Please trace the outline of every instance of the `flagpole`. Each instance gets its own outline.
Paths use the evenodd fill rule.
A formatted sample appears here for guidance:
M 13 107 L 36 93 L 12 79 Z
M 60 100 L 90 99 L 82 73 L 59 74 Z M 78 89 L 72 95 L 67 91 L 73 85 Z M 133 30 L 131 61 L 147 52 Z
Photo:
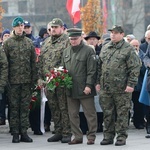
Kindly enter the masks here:
M 83 0 L 81 0 L 81 5 L 83 8 Z
M 115 4 L 115 0 L 111 0 L 111 7 L 112 17 L 113 21 L 112 19 L 113 23 L 114 26 L 116 23 L 116 11 Z

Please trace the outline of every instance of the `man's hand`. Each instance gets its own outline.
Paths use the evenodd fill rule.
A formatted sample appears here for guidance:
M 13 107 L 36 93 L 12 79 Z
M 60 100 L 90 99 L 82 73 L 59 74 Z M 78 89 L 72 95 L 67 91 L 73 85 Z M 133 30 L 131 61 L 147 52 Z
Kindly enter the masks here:
M 100 84 L 97 84 L 95 87 L 96 91 L 99 92 L 100 90 Z
M 91 89 L 89 87 L 85 87 L 85 88 L 83 92 L 87 95 L 89 95 L 91 93 Z
M 44 81 L 45 80 L 39 79 L 38 79 L 37 83 L 40 88 L 41 86 L 41 88 L 45 86 Z
M 127 86 L 125 90 L 125 92 L 127 92 L 132 93 L 134 90 L 134 88 Z

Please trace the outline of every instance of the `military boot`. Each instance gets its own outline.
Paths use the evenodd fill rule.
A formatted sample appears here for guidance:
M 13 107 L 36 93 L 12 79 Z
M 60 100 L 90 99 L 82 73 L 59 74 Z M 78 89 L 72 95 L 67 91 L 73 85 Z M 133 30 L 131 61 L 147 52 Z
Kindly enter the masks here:
M 109 139 L 103 139 L 100 143 L 100 145 L 108 145 L 113 144 L 113 140 Z
M 13 143 L 19 143 L 20 142 L 19 137 L 19 135 L 20 134 L 17 133 L 13 134 L 12 144 Z
M 33 142 L 33 140 L 26 134 L 28 133 L 23 133 L 25 134 L 21 134 L 21 138 L 20 141 L 23 142 Z
M 115 146 L 121 146 L 126 145 L 126 140 L 124 139 L 117 139 L 116 144 L 115 142 Z
M 49 137 L 47 141 L 50 142 L 56 142 L 61 140 L 62 139 L 62 135 L 60 134 L 56 134 L 50 138 Z
M 71 142 L 71 135 L 67 135 L 69 136 L 63 136 L 61 140 L 61 143 L 66 143 Z

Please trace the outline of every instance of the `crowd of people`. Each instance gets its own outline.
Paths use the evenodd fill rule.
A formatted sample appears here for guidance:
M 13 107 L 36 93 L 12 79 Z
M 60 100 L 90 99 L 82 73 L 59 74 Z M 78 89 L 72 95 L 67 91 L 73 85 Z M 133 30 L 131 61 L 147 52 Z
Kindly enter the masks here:
M 108 30 L 110 33 L 103 34 L 101 38 L 94 30 L 85 35 L 81 28 L 68 28 L 60 18 L 55 18 L 50 21 L 47 26 L 40 29 L 38 37 L 34 37 L 32 33 L 32 26 L 30 22 L 25 20 L 21 17 L 15 17 L 12 22 L 12 31 L 6 28 L 1 35 L 0 60 L 0 125 L 6 125 L 6 119 L 5 108 L 7 102 L 8 108 L 8 119 L 10 131 L 12 138 L 12 143 L 27 142 L 34 142 L 28 135 L 27 131 L 30 127 L 35 135 L 41 135 L 45 132 L 50 131 L 51 121 L 54 121 L 54 127 L 53 136 L 47 139 L 48 142 L 54 142 L 61 141 L 61 143 L 67 143 L 71 145 L 83 143 L 83 135 L 86 134 L 87 140 L 87 144 L 92 146 L 95 142 L 97 132 L 103 132 L 103 139 L 99 145 L 109 145 L 114 143 L 114 138 L 116 137 L 115 146 L 121 146 L 126 144 L 126 140 L 128 136 L 127 132 L 131 116 L 135 128 L 140 129 L 146 127 L 148 135 L 150 132 L 150 107 L 139 102 L 143 81 L 146 69 L 150 67 L 150 28 L 145 32 L 145 36 L 140 42 L 133 34 L 125 35 L 124 30 L 121 26 L 117 25 Z M 66 87 L 57 85 L 52 91 L 47 88 L 45 80 L 46 71 L 49 71 L 47 76 L 51 76 L 51 71 L 61 66 L 66 69 L 72 80 L 72 87 L 68 89 Z M 47 99 L 44 106 L 44 130 L 42 129 L 41 120 L 41 99 L 42 91 Z M 35 100 L 35 90 L 37 95 L 38 89 L 40 97 L 36 97 L 39 101 L 39 105 L 31 106 L 31 102 Z M 133 104 L 133 116 L 130 115 L 131 105 L 131 101 Z M 98 99 L 98 104 L 95 100 L 96 96 Z

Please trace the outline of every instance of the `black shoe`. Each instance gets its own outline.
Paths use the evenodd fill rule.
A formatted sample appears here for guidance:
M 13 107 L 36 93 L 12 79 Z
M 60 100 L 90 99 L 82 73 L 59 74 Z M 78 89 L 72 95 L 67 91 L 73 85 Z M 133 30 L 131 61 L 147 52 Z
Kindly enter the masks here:
M 115 146 L 121 146 L 126 145 L 126 140 L 118 139 L 115 144 Z
M 71 142 L 71 136 L 70 135 L 68 136 L 63 136 L 61 140 L 61 143 L 66 143 Z
M 62 139 L 62 135 L 58 134 L 56 134 L 50 138 L 49 137 L 47 141 L 50 142 L 56 142 L 61 140 Z
M 105 139 L 103 139 L 100 143 L 100 145 L 108 145 L 113 144 L 113 140 Z
M 19 137 L 19 135 L 20 134 L 17 133 L 13 134 L 12 144 L 13 143 L 19 143 L 20 142 Z
M 44 134 L 40 131 L 34 131 L 34 135 L 42 135 Z
M 145 138 L 150 138 L 150 135 L 146 135 Z
M 21 136 L 20 141 L 23 142 L 28 142 L 29 143 L 34 141 L 26 134 L 21 134 Z

